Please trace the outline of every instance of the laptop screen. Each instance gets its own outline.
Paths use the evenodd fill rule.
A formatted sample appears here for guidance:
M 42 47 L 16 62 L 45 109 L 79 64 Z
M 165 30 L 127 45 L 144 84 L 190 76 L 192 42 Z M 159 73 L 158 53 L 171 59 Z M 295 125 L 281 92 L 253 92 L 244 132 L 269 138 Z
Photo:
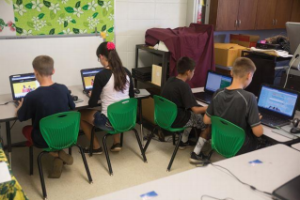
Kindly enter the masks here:
M 297 102 L 298 94 L 297 94 L 283 90 L 278 89 L 266 86 L 262 86 L 262 88 L 259 97 L 258 103 L 258 107 L 260 107 L 277 113 L 285 115 L 289 117 L 293 117 L 294 112 Z
M 209 91 L 214 92 L 221 88 L 221 89 L 227 87 L 231 84 L 232 80 L 232 77 L 219 74 L 209 71 L 207 75 L 207 78 L 206 85 L 205 89 Z
M 85 69 L 81 70 L 81 74 L 83 85 L 85 91 L 89 91 L 93 89 L 93 87 L 95 76 L 96 74 L 103 70 L 103 68 L 93 68 L 91 69 Z
M 39 87 L 39 84 L 35 77 L 36 76 L 32 73 L 28 73 L 30 74 L 25 74 L 13 75 L 9 77 L 10 79 L 11 86 L 13 98 L 15 100 L 20 99 L 26 96 L 26 94 L 34 90 Z

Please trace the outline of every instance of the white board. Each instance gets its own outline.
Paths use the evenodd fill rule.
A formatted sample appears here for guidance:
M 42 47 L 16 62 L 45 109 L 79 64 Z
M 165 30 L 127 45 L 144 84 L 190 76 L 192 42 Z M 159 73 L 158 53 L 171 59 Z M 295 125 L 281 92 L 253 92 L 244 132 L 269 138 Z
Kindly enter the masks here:
M 39 55 L 48 55 L 52 57 L 55 63 L 54 66 L 56 71 L 52 78 L 55 82 L 64 84 L 68 86 L 77 85 L 82 85 L 81 81 L 80 70 L 86 68 L 92 68 L 101 66 L 97 59 L 96 50 L 99 45 L 103 40 L 102 38 L 94 36 L 89 36 L 85 37 L 70 37 L 52 38 L 16 39 L 0 40 L 0 94 L 4 94 L 11 93 L 8 76 L 15 74 L 33 72 L 32 62 L 35 57 Z

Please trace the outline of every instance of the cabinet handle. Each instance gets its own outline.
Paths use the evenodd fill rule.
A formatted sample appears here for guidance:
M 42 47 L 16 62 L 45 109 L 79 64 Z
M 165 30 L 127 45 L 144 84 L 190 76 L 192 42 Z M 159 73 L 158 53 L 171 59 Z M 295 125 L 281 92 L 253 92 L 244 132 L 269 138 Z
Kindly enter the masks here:
M 239 20 L 239 27 L 241 24 L 241 20 Z
M 277 25 L 277 18 L 275 21 L 275 25 Z
M 238 27 L 238 20 L 235 20 L 235 27 Z
M 275 20 L 273 18 L 273 27 L 275 24 Z

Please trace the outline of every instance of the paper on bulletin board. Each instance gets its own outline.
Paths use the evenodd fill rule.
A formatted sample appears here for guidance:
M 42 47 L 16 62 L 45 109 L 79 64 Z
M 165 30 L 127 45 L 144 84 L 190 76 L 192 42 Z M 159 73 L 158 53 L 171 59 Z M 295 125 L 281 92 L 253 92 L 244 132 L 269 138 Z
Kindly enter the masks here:
M 12 0 L 0 0 L 0 37 L 3 36 L 16 36 L 16 29 L 15 24 L 13 7 Z
M 0 162 L 0 184 L 6 182 L 10 181 L 11 180 L 11 176 L 9 172 L 7 164 L 4 162 Z

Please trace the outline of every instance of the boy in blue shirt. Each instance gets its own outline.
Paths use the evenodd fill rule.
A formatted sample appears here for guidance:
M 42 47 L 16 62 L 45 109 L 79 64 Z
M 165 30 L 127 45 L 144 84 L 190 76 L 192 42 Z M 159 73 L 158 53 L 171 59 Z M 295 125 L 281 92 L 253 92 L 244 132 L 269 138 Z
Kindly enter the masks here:
M 184 149 L 188 144 L 188 137 L 193 126 L 201 130 L 200 136 L 195 147 L 193 152 L 191 153 L 190 160 L 191 164 L 198 164 L 202 163 L 202 158 L 200 154 L 202 148 L 207 139 L 210 139 L 210 129 L 205 123 L 204 125 L 202 114 L 204 114 L 207 107 L 200 107 L 196 101 L 190 87 L 186 82 L 193 78 L 195 66 L 195 62 L 191 59 L 187 57 L 183 57 L 177 61 L 177 69 L 178 75 L 175 77 L 170 77 L 166 83 L 162 91 L 161 96 L 173 102 L 177 105 L 177 116 L 175 120 L 171 126 L 175 128 L 183 127 L 187 127 L 183 133 L 182 139 L 179 146 L 180 149 Z
M 263 128 L 260 122 L 261 116 L 258 111 L 257 101 L 255 96 L 251 93 L 244 90 L 247 86 L 251 83 L 253 75 L 256 70 L 255 64 L 248 58 L 243 57 L 237 58 L 233 65 L 231 73 L 233 80 L 232 84 L 229 87 L 218 90 L 214 95 L 211 103 L 208 108 L 204 117 L 204 122 L 207 124 L 211 124 L 210 116 L 218 116 L 229 121 L 245 130 L 246 136 L 245 141 L 242 147 L 237 154 L 237 155 L 249 152 L 263 147 L 267 145 L 264 140 L 259 139 L 263 134 Z
M 27 145 L 29 146 L 34 145 L 39 148 L 47 148 L 48 146 L 40 132 L 39 127 L 39 121 L 43 118 L 50 115 L 61 112 L 64 112 L 75 108 L 75 105 L 70 95 L 69 91 L 65 85 L 57 84 L 52 81 L 52 76 L 55 72 L 54 67 L 54 62 L 52 58 L 48 56 L 43 55 L 35 58 L 32 64 L 34 69 L 34 73 L 36 78 L 40 85 L 40 87 L 29 93 L 19 103 L 19 105 L 16 110 L 19 121 L 25 121 L 32 118 L 32 126 L 27 126 L 23 128 L 23 135 L 28 139 Z M 51 178 L 59 178 L 62 171 L 63 163 L 69 164 L 69 165 L 73 163 L 73 158 L 62 150 L 58 152 L 53 152 L 49 153 L 54 157 L 53 169 L 49 176 Z

